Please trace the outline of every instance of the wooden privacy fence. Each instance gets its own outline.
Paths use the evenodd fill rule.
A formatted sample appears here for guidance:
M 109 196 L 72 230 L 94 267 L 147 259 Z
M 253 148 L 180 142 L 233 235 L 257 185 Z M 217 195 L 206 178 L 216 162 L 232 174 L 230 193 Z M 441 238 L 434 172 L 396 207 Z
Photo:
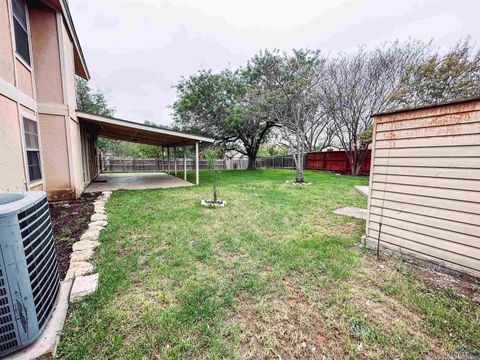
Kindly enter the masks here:
M 311 152 L 306 154 L 305 165 L 305 169 L 314 170 L 320 170 L 333 171 L 344 174 L 351 173 L 351 169 L 347 153 L 346 151 L 331 151 L 329 152 Z M 360 174 L 368 176 L 370 172 L 371 158 L 371 150 L 368 150 L 364 161 L 362 165 Z
M 169 161 L 160 159 L 148 158 L 141 158 L 113 157 L 109 156 L 102 159 L 102 171 L 162 171 L 168 170 L 168 166 L 170 163 L 170 170 L 174 170 L 176 161 L 178 171 L 183 171 L 183 158 L 171 159 Z M 187 170 L 195 170 L 195 159 L 187 159 L 186 163 L 187 167 Z M 207 169 L 208 165 L 206 160 L 200 158 L 199 163 L 199 169 Z M 222 169 L 226 168 L 225 160 L 219 159 L 215 166 Z
M 107 156 L 102 159 L 102 171 L 163 171 L 168 170 L 168 165 L 170 162 L 170 170 L 174 170 L 176 161 L 178 171 L 183 171 L 183 158 L 166 160 L 149 158 L 136 158 Z M 305 159 L 305 169 L 312 170 L 319 170 L 334 171 L 344 174 L 352 172 L 351 171 L 346 151 L 333 151 L 329 152 L 311 152 L 306 154 Z M 257 168 L 270 168 L 295 169 L 295 162 L 292 155 L 280 155 L 277 156 L 257 158 L 256 163 Z M 244 158 L 228 159 L 219 159 L 216 163 L 216 167 L 222 169 L 246 169 L 248 166 L 248 160 L 245 156 Z M 361 169 L 361 175 L 369 175 L 370 171 L 371 156 L 371 152 L 369 149 Z M 195 159 L 187 159 L 187 170 L 195 170 Z M 206 159 L 199 159 L 199 169 L 207 169 L 208 165 Z

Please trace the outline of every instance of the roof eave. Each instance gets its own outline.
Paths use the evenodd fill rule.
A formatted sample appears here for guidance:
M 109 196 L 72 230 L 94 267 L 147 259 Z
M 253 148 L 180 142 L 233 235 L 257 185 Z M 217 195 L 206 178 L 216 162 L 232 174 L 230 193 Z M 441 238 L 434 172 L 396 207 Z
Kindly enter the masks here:
M 193 141 L 209 143 L 214 143 L 215 139 L 204 136 L 191 134 L 173 130 L 157 127 L 151 126 L 122 119 L 93 114 L 77 110 L 76 113 L 78 118 L 83 118 L 87 120 L 92 120 L 101 122 L 103 121 L 111 123 L 149 131 L 157 132 L 162 134 L 176 136 L 185 138 Z
M 75 72 L 79 76 L 87 80 L 91 78 L 81 46 L 73 21 L 68 4 L 67 0 L 59 0 L 62 12 L 63 17 L 65 20 L 66 26 L 72 38 L 74 46 Z

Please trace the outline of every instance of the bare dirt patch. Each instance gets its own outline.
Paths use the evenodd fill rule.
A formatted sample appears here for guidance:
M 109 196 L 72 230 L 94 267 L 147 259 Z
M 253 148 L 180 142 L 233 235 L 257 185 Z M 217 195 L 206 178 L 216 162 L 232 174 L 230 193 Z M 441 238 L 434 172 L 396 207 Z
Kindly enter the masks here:
M 54 235 L 56 255 L 59 269 L 60 279 L 64 279 L 69 266 L 73 243 L 79 240 L 81 236 L 88 228 L 90 218 L 94 211 L 93 203 L 100 193 L 84 193 L 82 196 L 75 200 L 67 202 L 49 204 L 50 213 L 52 221 L 52 226 Z

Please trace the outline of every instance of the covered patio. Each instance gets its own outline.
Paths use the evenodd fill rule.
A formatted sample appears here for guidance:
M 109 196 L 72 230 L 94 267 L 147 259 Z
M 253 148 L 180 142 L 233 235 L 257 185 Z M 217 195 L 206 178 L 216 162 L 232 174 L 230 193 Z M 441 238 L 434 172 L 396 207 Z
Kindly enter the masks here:
M 92 171 L 90 150 L 87 146 L 82 149 L 83 153 L 85 178 L 92 180 L 90 184 L 85 191 L 89 192 L 121 189 L 160 188 L 193 185 L 187 181 L 187 147 L 194 147 L 195 159 L 195 184 L 198 185 L 200 181 L 199 170 L 199 143 L 213 143 L 214 139 L 203 136 L 191 134 L 159 127 L 142 124 L 116 118 L 103 116 L 77 111 L 77 117 L 81 125 L 89 135 L 95 139 L 99 136 L 111 139 L 159 146 L 166 150 L 168 164 L 172 155 L 178 160 L 180 154 L 184 159 L 177 170 L 177 161 L 174 162 L 174 172 L 183 171 L 183 180 L 165 173 L 141 173 L 99 174 L 99 168 L 95 173 Z
M 94 192 L 109 191 L 121 189 L 133 190 L 138 189 L 147 189 L 166 188 L 192 186 L 193 184 L 174 176 L 161 172 L 154 172 L 150 173 L 100 173 L 95 179 L 85 190 L 85 192 Z

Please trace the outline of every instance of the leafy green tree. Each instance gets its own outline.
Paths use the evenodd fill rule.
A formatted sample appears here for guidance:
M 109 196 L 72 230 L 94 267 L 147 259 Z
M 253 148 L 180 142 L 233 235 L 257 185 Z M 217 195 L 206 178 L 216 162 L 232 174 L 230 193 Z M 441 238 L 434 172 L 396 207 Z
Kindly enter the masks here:
M 86 112 L 98 115 L 113 117 L 116 110 L 113 107 L 109 106 L 104 94 L 98 90 L 96 91 L 91 88 L 87 80 L 83 79 L 79 77 L 76 77 L 76 87 L 77 109 L 80 111 Z
M 76 76 L 76 90 L 77 110 L 98 115 L 113 117 L 115 113 L 115 109 L 109 105 L 104 94 L 99 90 L 96 91 L 91 88 L 87 80 L 86 80 Z M 100 137 L 98 140 L 98 146 L 102 151 L 126 148 L 124 145 L 120 145 L 118 140 L 107 139 Z
M 223 146 L 227 150 L 236 150 L 247 156 L 249 160 L 248 169 L 255 169 L 258 150 L 261 144 L 267 140 L 270 131 L 276 124 L 275 120 L 264 114 L 256 96 L 256 88 L 252 82 L 254 78 L 251 72 L 244 70 L 235 71 L 225 70 L 219 73 L 213 73 L 209 71 L 201 71 L 187 78 L 182 78 L 176 86 L 178 100 L 172 105 L 176 126 L 184 130 L 198 132 L 215 137 Z

